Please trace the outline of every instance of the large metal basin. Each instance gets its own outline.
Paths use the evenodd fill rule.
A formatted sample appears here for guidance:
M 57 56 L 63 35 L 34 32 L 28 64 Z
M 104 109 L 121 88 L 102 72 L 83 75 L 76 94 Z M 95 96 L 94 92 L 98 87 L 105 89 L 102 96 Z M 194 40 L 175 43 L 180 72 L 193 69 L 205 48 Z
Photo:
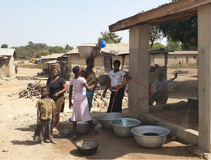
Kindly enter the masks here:
M 81 57 L 86 59 L 91 58 L 92 55 L 95 49 L 95 47 L 93 46 L 77 46 L 79 53 L 79 54 Z M 98 48 L 95 54 L 95 58 L 96 57 L 100 54 L 100 50 L 102 49 Z
M 89 122 L 77 121 L 77 125 L 76 132 L 80 134 L 82 134 L 87 133 L 91 131 L 91 129 L 88 123 Z M 70 125 L 70 128 L 73 132 L 73 124 L 71 118 L 69 118 L 68 121 Z M 95 123 L 95 119 L 92 118 L 92 122 Z
M 98 116 L 98 118 L 103 128 L 108 130 L 112 130 L 112 124 L 111 126 L 110 121 L 121 118 L 125 118 L 126 115 L 122 113 L 113 112 L 111 113 L 106 113 Z
M 137 126 L 141 124 L 141 121 L 137 120 L 138 119 L 128 118 L 119 118 L 121 119 L 113 120 L 109 123 L 112 125 L 114 133 L 119 137 L 123 137 L 124 138 L 133 136 L 132 132 L 131 131 L 132 128 Z
M 101 75 L 98 77 L 98 81 L 100 85 L 101 86 L 106 86 L 108 79 L 108 75 Z
M 87 156 L 95 154 L 97 150 L 99 145 L 100 145 L 99 141 L 92 139 L 86 139 L 84 140 L 80 140 L 76 142 L 76 147 L 78 148 L 78 152 L 82 155 L 83 155 Z
M 170 130 L 166 128 L 158 126 L 146 125 L 144 126 L 140 126 L 132 128 L 131 131 L 134 135 L 135 139 L 138 144 L 139 145 L 144 148 L 151 148 L 151 149 L 163 147 L 161 146 L 165 143 L 167 135 L 170 133 Z

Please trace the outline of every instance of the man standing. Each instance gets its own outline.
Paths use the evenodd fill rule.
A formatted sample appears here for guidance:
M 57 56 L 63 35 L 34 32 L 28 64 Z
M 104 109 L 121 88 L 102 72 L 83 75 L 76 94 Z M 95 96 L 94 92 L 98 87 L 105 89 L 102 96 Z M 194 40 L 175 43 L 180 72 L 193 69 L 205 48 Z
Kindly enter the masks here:
M 160 73 L 158 75 L 158 80 L 154 82 L 154 90 L 155 92 L 152 97 L 154 98 L 152 99 L 156 101 L 156 105 L 166 104 L 166 103 L 168 99 L 167 88 L 167 84 L 170 82 L 174 81 L 177 77 L 177 73 L 175 73 L 175 77 L 171 79 L 167 80 L 165 80 L 163 79 L 163 75 L 164 74 Z

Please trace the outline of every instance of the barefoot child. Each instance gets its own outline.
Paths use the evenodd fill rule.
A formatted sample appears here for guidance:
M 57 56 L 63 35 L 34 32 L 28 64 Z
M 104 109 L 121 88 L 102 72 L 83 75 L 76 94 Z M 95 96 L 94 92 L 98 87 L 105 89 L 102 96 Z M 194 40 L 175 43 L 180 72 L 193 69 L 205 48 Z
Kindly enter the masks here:
M 79 138 L 76 132 L 77 122 L 78 121 L 87 121 L 90 126 L 92 134 L 96 134 L 100 131 L 94 129 L 94 128 L 91 117 L 89 111 L 88 101 L 86 95 L 86 88 L 88 88 L 90 90 L 94 89 L 95 85 L 89 86 L 88 86 L 86 81 L 84 77 L 80 77 L 80 75 L 81 71 L 79 66 L 75 66 L 73 69 L 73 74 L 74 72 L 75 76 L 70 82 L 69 102 L 69 104 L 70 110 L 73 105 L 73 112 L 71 120 L 73 121 L 73 140 L 75 140 Z M 73 85 L 75 89 L 74 100 L 74 104 L 72 104 L 72 95 Z
M 47 87 L 42 87 L 41 92 L 41 99 L 38 100 L 36 104 L 37 110 L 37 126 L 35 132 L 34 139 L 40 138 L 41 144 L 44 144 L 44 141 L 46 141 L 46 139 L 50 139 L 50 142 L 54 144 L 58 143 L 54 141 L 53 138 L 52 128 L 53 116 L 53 110 L 56 108 L 55 103 L 53 99 L 49 98 L 49 88 Z

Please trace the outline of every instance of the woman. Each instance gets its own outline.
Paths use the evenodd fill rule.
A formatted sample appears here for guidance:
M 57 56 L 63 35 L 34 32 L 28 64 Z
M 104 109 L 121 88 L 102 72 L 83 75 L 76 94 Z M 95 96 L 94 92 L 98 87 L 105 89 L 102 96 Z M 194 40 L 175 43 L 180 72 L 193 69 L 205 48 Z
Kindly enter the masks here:
M 64 108 L 64 103 L 65 99 L 64 95 L 65 91 L 66 93 L 67 87 L 66 83 L 63 78 L 59 77 L 59 70 L 57 69 L 52 69 L 51 73 L 51 77 L 48 78 L 47 83 L 47 88 L 48 86 L 50 90 L 49 97 L 51 98 L 55 101 L 56 105 L 56 110 L 55 108 L 54 115 L 53 129 L 54 131 L 58 130 L 56 128 L 59 122 L 60 116 L 60 112 L 63 112 Z
M 108 75 L 108 81 L 105 89 L 103 93 L 103 97 L 105 98 L 106 93 L 109 88 L 111 89 L 111 93 L 109 105 L 107 112 L 107 113 L 112 112 L 122 112 L 122 102 L 124 95 L 124 87 L 123 85 L 120 89 L 118 88 L 122 85 L 122 78 L 125 78 L 128 82 L 131 78 L 123 71 L 119 70 L 120 66 L 120 62 L 119 60 L 115 60 L 113 64 L 114 66 L 114 70 L 111 70 Z M 119 89 L 119 90 L 115 97 L 115 94 L 118 89 Z

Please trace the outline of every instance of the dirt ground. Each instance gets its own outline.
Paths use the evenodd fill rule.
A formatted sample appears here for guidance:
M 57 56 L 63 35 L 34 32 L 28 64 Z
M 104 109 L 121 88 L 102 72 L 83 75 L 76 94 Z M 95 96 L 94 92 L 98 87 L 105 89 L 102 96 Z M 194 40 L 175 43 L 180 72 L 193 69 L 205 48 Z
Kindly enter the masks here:
M 198 157 L 188 151 L 187 145 L 176 141 L 172 141 L 169 137 L 163 147 L 158 149 L 145 149 L 138 146 L 133 137 L 129 138 L 120 138 L 116 137 L 113 131 L 104 130 L 102 129 L 98 135 L 94 136 L 87 134 L 81 135 L 81 139 L 97 139 L 100 143 L 97 153 L 91 156 L 84 157 L 78 154 L 77 149 L 74 142 L 71 141 L 71 137 L 65 138 L 61 138 L 59 133 L 68 128 L 67 118 L 71 118 L 71 110 L 68 109 L 68 101 L 66 100 L 65 112 L 61 114 L 61 121 L 58 128 L 59 132 L 54 134 L 55 139 L 58 143 L 54 145 L 50 143 L 41 146 L 39 143 L 33 141 L 32 136 L 33 136 L 36 123 L 36 110 L 35 106 L 36 100 L 28 99 L 18 99 L 17 93 L 27 87 L 27 84 L 35 80 L 20 80 L 14 79 L 9 81 L 5 81 L 3 85 L 0 86 L 0 118 L 0 159 L 118 159 L 190 159 L 198 159 Z M 197 96 L 189 90 L 198 83 L 195 82 L 196 78 L 194 73 L 183 76 L 169 86 L 171 97 L 169 100 L 170 103 L 181 100 L 180 96 L 183 94 L 189 97 Z M 19 68 L 19 76 L 32 76 L 41 71 L 38 69 L 29 69 Z M 106 108 L 94 108 L 91 114 L 93 118 L 106 111 Z M 193 81 L 191 85 L 190 82 L 182 82 L 186 79 L 192 81 Z M 171 72 L 169 74 L 169 78 L 173 76 Z M 127 110 L 125 107 L 124 111 L 127 115 Z M 46 81 L 42 79 L 42 83 L 46 83 Z M 182 88 L 184 92 L 180 92 Z M 185 88 L 181 84 L 186 86 Z

